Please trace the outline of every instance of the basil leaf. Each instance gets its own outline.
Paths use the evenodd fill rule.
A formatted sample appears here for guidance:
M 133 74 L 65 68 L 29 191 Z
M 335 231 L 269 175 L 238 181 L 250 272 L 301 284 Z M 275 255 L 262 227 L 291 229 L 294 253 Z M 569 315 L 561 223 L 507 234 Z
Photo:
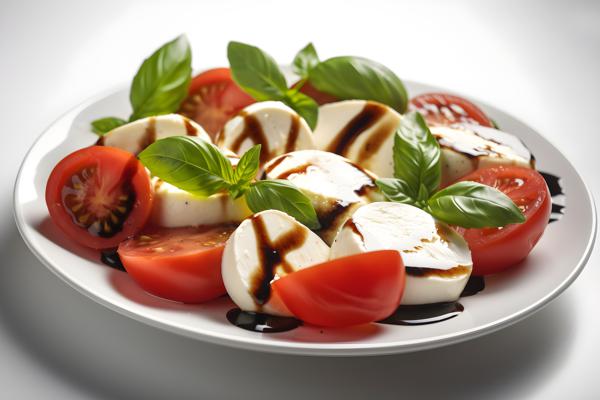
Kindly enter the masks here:
M 292 65 L 293 71 L 303 79 L 308 77 L 310 70 L 316 66 L 319 62 L 318 56 L 313 44 L 311 42 L 307 45 L 297 53 L 293 61 Z
M 293 89 L 287 91 L 283 102 L 296 111 L 300 116 L 306 120 L 311 129 L 315 129 L 318 117 L 318 104 L 310 97 Z
M 310 199 L 294 185 L 290 182 L 285 180 L 262 180 L 252 184 L 245 195 L 245 199 L 248 206 L 254 213 L 270 209 L 283 211 L 311 229 L 319 229 L 320 227 L 316 213 Z
M 107 117 L 101 118 L 96 120 L 91 123 L 93 132 L 101 136 L 118 127 L 127 123 L 126 121 L 120 118 L 114 117 Z
M 394 164 L 394 176 L 404 180 L 410 189 L 408 193 L 411 197 L 425 200 L 438 189 L 441 180 L 440 151 L 439 144 L 430 131 L 421 115 L 417 112 L 411 112 L 404 115 L 394 138 L 393 156 Z
M 287 84 L 285 78 L 274 59 L 269 55 L 261 50 L 257 47 L 238 42 L 229 42 L 228 47 L 228 57 L 231 69 L 232 76 L 235 82 L 245 91 L 258 101 L 273 100 L 279 100 L 283 98 L 287 90 Z
M 309 81 L 316 89 L 342 99 L 358 99 L 373 100 L 387 105 L 402 113 L 406 110 L 408 102 L 408 96 L 402 81 L 388 68 L 376 62 L 363 58 L 347 56 L 331 58 L 321 62 L 310 70 Z
M 130 100 L 133 110 L 131 121 L 149 116 L 172 113 L 176 111 L 183 100 L 187 95 L 191 76 L 191 50 L 186 36 L 182 35 L 162 46 L 143 62 L 133 80 L 130 91 Z
M 261 145 L 257 144 L 245 152 L 239 161 L 234 171 L 234 181 L 237 183 L 247 183 L 251 181 L 255 178 L 259 168 L 260 159 Z
M 233 169 L 231 163 L 220 151 L 215 145 L 202 140 L 195 140 L 186 136 L 173 136 L 156 141 L 140 153 L 137 158 L 149 169 L 152 174 L 169 183 L 181 189 L 200 196 L 209 196 L 226 189 L 233 183 Z
M 395 178 L 382 178 L 376 180 L 376 184 L 385 197 L 390 201 L 414 205 L 417 201 L 406 193 L 410 193 L 410 189 L 408 185 L 404 180 Z
M 476 182 L 465 181 L 456 183 L 438 192 L 428 200 L 428 211 L 436 218 L 449 224 L 469 228 L 501 227 L 513 223 L 524 223 L 525 218 L 521 211 L 508 196 L 496 189 Z

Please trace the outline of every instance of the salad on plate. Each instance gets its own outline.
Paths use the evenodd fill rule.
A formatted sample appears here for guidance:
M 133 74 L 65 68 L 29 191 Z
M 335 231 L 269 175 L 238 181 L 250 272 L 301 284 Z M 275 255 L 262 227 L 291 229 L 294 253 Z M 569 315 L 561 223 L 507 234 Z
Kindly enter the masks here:
M 410 98 L 401 80 L 387 67 L 366 58 L 343 56 L 321 60 L 311 43 L 298 52 L 292 63 L 293 75 L 281 68 L 273 58 L 257 47 L 230 41 L 227 50 L 230 67 L 210 69 L 192 77 L 191 48 L 183 35 L 159 48 L 142 63 L 130 86 L 131 115 L 99 116 L 89 127 L 98 137 L 96 144 L 70 153 L 55 166 L 46 184 L 46 201 L 52 222 L 72 241 L 98 251 L 106 265 L 124 269 L 143 290 L 158 297 L 184 303 L 204 303 L 228 294 L 237 307 L 227 312 L 227 320 L 241 328 L 263 332 L 285 331 L 303 324 L 338 328 L 375 322 L 399 325 L 415 325 L 438 322 L 457 316 L 463 308 L 458 299 L 484 289 L 483 277 L 512 269 L 528 256 L 551 220 L 552 202 L 546 176 L 536 170 L 534 156 L 519 138 L 502 130 L 475 103 L 448 93 L 429 93 Z

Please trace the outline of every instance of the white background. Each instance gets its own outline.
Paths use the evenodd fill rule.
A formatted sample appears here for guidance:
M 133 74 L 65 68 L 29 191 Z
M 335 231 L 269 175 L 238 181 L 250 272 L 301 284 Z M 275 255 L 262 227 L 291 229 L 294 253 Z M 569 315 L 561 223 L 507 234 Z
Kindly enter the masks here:
M 533 399 L 600 398 L 597 358 L 600 354 L 600 252 L 596 249 L 582 275 L 562 296 L 530 319 L 481 339 L 436 350 L 405 355 L 348 359 L 295 357 L 255 353 L 210 345 L 150 328 L 99 306 L 59 281 L 29 253 L 18 234 L 12 218 L 12 187 L 21 159 L 38 134 L 58 116 L 82 100 L 108 88 L 129 83 L 141 60 L 164 42 L 185 31 L 192 43 L 195 69 L 226 64 L 225 43 L 233 39 L 260 45 L 282 63 L 289 62 L 296 51 L 312 40 L 323 57 L 353 53 L 378 60 L 396 71 L 402 78 L 426 82 L 455 90 L 503 109 L 535 128 L 560 148 L 580 172 L 596 196 L 600 197 L 598 115 L 600 111 L 600 2 L 498 1 L 423 2 L 345 1 L 261 1 L 171 2 L 70 1 L 44 2 L 0 0 L 0 225 L 0 398 L 233 398 L 264 399 L 348 398 L 529 398 Z

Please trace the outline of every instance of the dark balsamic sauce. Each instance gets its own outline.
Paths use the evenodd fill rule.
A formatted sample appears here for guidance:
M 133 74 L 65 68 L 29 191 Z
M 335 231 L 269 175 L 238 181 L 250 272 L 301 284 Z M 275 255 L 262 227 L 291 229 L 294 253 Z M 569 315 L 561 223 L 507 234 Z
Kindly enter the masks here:
M 424 325 L 448 320 L 457 316 L 465 309 L 459 302 L 446 302 L 421 305 L 400 305 L 395 312 L 384 320 L 378 321 L 378 323 L 396 325 Z
M 254 115 L 248 114 L 242 111 L 240 115 L 244 120 L 244 129 L 231 145 L 231 151 L 238 153 L 242 144 L 246 139 L 250 139 L 255 144 L 260 144 L 261 146 L 260 162 L 263 164 L 271 158 L 270 149 L 268 145 L 268 141 L 263 130 L 260 122 Z
M 560 183 L 561 178 L 555 175 L 545 172 L 539 171 L 546 183 L 549 189 L 552 201 L 552 207 L 551 214 L 549 219 L 549 223 L 555 222 L 562 218 L 564 214 L 565 204 L 558 204 L 559 196 L 564 196 L 565 194 L 562 187 Z M 559 199 L 563 202 L 564 202 L 564 199 Z
M 268 234 L 263 218 L 260 216 L 254 216 L 251 220 L 256 237 L 258 258 L 260 267 L 252 277 L 251 286 L 251 292 L 255 302 L 259 309 L 270 299 L 271 291 L 271 283 L 275 277 L 277 268 L 281 268 L 285 272 L 290 273 L 294 271 L 286 260 L 286 255 L 304 244 L 308 235 L 308 231 L 298 226 L 281 235 L 275 240 L 271 240 Z
M 140 139 L 138 145 L 140 149 L 144 149 L 156 141 L 156 121 L 155 117 L 150 117 L 148 120 L 148 124 L 145 131 L 144 135 Z
M 461 297 L 467 297 L 472 296 L 484 290 L 485 288 L 485 282 L 483 276 L 475 276 L 471 275 L 467 283 L 460 296 Z
M 300 320 L 290 317 L 281 317 L 260 313 L 242 311 L 238 308 L 233 308 L 227 312 L 226 316 L 228 321 L 232 324 L 240 328 L 251 331 L 265 333 L 272 333 L 288 331 L 297 328 L 303 324 Z
M 294 115 L 291 120 L 291 123 L 287 138 L 285 149 L 285 153 L 292 152 L 295 148 L 299 132 L 300 122 L 300 118 L 298 115 Z
M 361 133 L 365 131 L 377 123 L 386 112 L 386 108 L 379 104 L 371 102 L 367 102 L 362 110 L 344 126 L 340 132 L 336 135 L 334 139 L 326 150 L 341 155 L 345 156 L 349 148 Z
M 457 301 L 453 302 L 447 302 L 419 305 L 400 305 L 392 315 L 378 323 L 394 325 L 423 325 L 441 322 L 456 317 L 464 310 L 464 306 L 460 302 Z M 485 286 L 484 278 L 471 275 L 460 297 L 465 297 L 472 296 L 484 290 Z M 407 274 L 414 275 L 420 274 L 424 268 L 417 268 L 407 267 Z
M 100 258 L 101 262 L 110 267 L 122 271 L 126 271 L 115 248 L 110 250 L 105 250 L 101 251 L 101 255 Z
M 193 126 L 191 122 L 188 118 L 184 117 L 183 119 L 186 132 L 187 136 L 197 136 L 197 129 Z
M 357 158 L 357 163 L 361 164 L 372 157 L 380 149 L 383 144 L 388 138 L 391 135 L 396 131 L 397 126 L 397 122 L 391 119 L 383 123 L 372 133 L 361 148 Z

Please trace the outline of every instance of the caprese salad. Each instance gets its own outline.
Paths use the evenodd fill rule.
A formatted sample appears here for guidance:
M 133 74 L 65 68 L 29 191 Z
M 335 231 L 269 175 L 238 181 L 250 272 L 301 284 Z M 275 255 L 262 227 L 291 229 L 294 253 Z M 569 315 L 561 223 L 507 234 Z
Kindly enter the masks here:
M 241 327 L 263 331 L 276 330 L 285 320 L 327 327 L 339 327 L 389 320 L 401 307 L 426 307 L 457 302 L 471 277 L 499 273 L 516 265 L 530 253 L 547 226 L 551 210 L 550 193 L 543 177 L 535 170 L 535 158 L 517 136 L 501 131 L 483 111 L 464 98 L 444 93 L 428 93 L 409 98 L 402 81 L 389 69 L 369 59 L 345 56 L 320 60 L 312 43 L 302 49 L 291 63 L 296 79 L 290 83 L 274 59 L 259 48 L 234 41 L 228 44 L 229 68 L 210 69 L 192 78 L 191 49 L 184 35 L 162 46 L 141 64 L 130 88 L 131 116 L 101 117 L 90 124 L 98 142 L 66 156 L 51 172 L 46 189 L 46 200 L 51 219 L 67 237 L 83 246 L 104 251 L 114 250 L 128 274 L 148 293 L 178 302 L 201 304 L 227 294 L 238 308 L 227 317 Z

